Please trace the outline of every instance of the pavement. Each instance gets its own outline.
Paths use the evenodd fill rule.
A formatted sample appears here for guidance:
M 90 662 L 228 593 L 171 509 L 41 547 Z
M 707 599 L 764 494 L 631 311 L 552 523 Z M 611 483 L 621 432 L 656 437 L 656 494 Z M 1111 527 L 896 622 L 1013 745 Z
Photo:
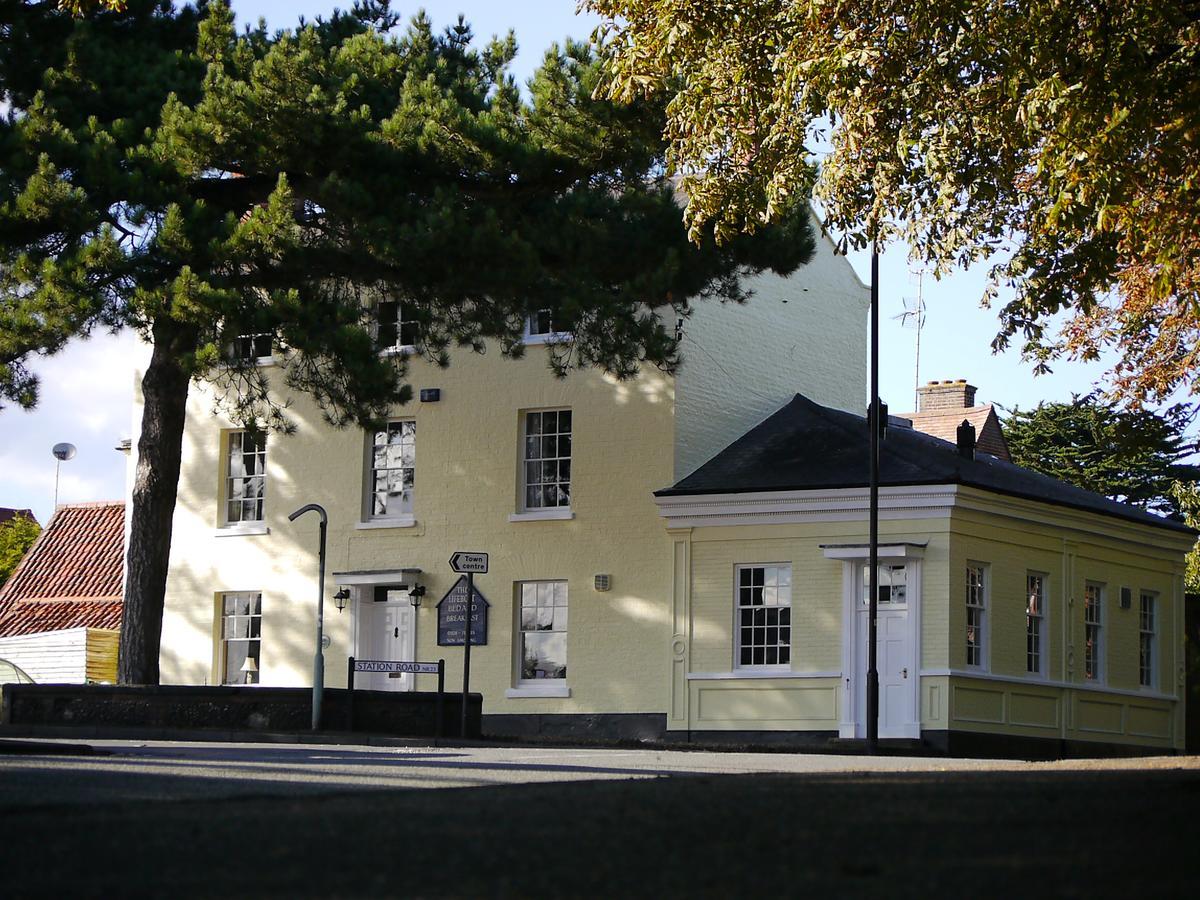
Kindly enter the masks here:
M 1032 763 L 984 760 L 505 746 L 367 746 L 102 740 L 76 742 L 25 740 L 21 753 L 0 755 L 0 895 L 7 897 L 215 896 L 632 897 L 799 895 L 885 897 L 1119 897 L 1194 897 L 1194 842 L 1190 829 L 1200 798 L 1200 757 L 1177 757 Z

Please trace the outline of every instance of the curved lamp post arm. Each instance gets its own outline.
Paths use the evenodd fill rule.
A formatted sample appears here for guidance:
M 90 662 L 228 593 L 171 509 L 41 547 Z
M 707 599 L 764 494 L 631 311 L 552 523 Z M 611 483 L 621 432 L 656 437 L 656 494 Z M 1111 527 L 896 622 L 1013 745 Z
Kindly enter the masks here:
M 288 515 L 289 521 L 294 521 L 300 516 L 311 511 L 317 512 L 320 518 L 319 527 L 319 560 L 318 597 L 316 627 L 316 647 L 314 657 L 312 716 L 312 729 L 315 731 L 320 729 L 324 673 L 323 644 L 323 605 L 324 591 L 326 534 L 328 518 L 325 510 L 321 505 L 313 503 L 304 506 Z

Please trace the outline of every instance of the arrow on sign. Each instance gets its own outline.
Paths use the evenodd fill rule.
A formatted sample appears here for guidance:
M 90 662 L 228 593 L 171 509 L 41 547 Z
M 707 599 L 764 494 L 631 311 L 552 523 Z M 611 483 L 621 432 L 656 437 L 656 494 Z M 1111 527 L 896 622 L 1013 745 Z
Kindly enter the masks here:
M 460 574 L 484 574 L 488 572 L 488 554 L 481 552 L 457 551 L 450 557 L 449 564 L 454 572 Z

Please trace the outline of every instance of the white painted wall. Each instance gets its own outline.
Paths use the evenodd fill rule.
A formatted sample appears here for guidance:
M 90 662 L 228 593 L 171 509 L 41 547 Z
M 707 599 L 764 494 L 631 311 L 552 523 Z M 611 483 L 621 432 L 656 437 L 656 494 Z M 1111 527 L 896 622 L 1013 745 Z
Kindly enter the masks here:
M 674 464 L 675 480 L 683 478 L 800 393 L 821 404 L 861 414 L 866 408 L 867 338 L 869 291 L 860 281 L 845 257 L 836 254 L 831 240 L 819 234 L 812 261 L 787 278 L 768 273 L 746 281 L 754 295 L 745 306 L 708 301 L 697 303 L 692 317 L 685 322 L 681 348 L 683 362 L 676 380 L 675 403 L 676 430 Z
M 0 638 L 0 657 L 16 664 L 38 683 L 51 684 L 65 684 L 84 683 L 86 679 L 86 657 L 87 627 Z

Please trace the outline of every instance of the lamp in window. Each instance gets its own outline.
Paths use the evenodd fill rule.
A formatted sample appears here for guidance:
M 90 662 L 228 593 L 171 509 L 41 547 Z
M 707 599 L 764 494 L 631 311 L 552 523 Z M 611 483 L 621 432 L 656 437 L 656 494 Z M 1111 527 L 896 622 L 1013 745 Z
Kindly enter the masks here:
M 415 608 L 419 608 L 421 604 L 421 598 L 426 594 L 426 586 L 418 584 L 412 586 L 409 591 L 409 603 Z
M 344 610 L 348 602 L 350 595 L 348 588 L 342 587 L 333 596 L 334 603 L 339 613 Z
M 253 657 L 247 656 L 239 671 L 244 674 L 244 684 L 252 684 L 251 677 L 259 672 L 256 661 Z

